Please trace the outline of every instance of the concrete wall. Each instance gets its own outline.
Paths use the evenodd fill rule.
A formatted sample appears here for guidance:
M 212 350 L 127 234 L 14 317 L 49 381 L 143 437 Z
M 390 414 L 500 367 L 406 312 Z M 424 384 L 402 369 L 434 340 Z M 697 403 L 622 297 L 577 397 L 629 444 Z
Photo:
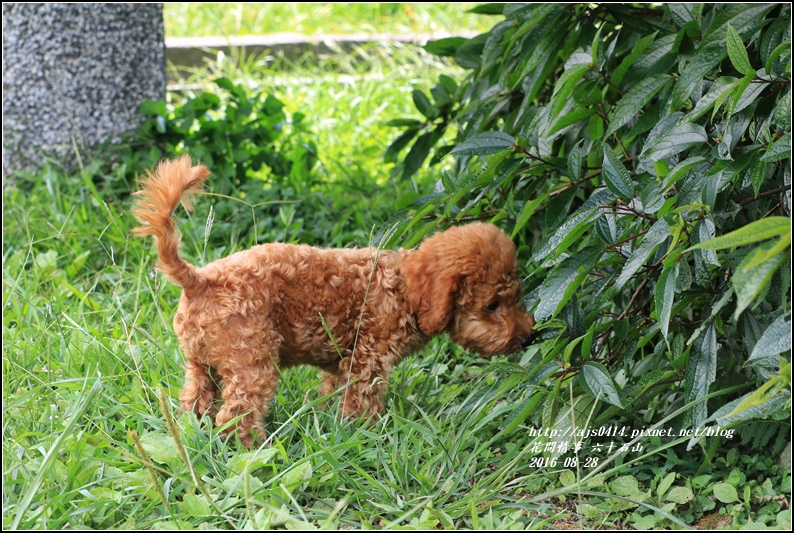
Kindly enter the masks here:
M 73 145 L 87 150 L 109 139 L 117 139 L 120 133 L 133 129 L 139 124 L 138 107 L 145 99 L 164 99 L 166 87 L 164 33 L 162 4 L 122 4 L 4 3 L 2 7 L 3 25 L 3 151 L 2 162 L 4 179 L 17 170 L 36 170 L 47 157 L 67 165 L 76 162 Z

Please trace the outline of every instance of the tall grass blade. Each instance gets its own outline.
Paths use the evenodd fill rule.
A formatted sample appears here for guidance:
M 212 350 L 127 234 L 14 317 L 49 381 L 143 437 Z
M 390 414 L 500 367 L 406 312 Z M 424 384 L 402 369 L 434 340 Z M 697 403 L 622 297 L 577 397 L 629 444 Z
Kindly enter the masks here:
M 16 509 L 14 517 L 8 529 L 17 530 L 22 520 L 30 505 L 39 492 L 40 487 L 45 478 L 50 472 L 52 466 L 60 451 L 64 441 L 67 437 L 72 435 L 75 428 L 85 412 L 92 403 L 93 398 L 100 389 L 102 385 L 102 378 L 100 373 L 95 380 L 90 390 L 84 395 L 75 409 L 72 416 L 62 431 L 46 454 L 43 460 L 39 471 L 27 489 L 24 496 Z

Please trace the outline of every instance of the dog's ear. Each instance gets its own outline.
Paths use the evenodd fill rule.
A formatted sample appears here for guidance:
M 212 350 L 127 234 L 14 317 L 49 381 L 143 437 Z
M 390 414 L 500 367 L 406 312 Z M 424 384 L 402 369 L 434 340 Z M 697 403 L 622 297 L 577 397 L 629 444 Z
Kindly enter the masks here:
M 461 274 L 450 262 L 443 260 L 444 253 L 432 246 L 421 246 L 418 250 L 409 253 L 403 264 L 407 288 L 407 297 L 409 305 L 414 311 L 418 319 L 420 328 L 426 335 L 433 336 L 447 329 L 452 317 L 455 296 L 460 286 Z

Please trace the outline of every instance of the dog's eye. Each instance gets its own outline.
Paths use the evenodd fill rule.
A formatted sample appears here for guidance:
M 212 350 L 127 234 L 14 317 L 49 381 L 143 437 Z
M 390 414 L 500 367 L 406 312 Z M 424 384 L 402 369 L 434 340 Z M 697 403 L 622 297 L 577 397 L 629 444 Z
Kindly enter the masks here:
M 491 312 L 495 311 L 499 308 L 500 304 L 500 300 L 496 300 L 486 306 L 486 310 Z

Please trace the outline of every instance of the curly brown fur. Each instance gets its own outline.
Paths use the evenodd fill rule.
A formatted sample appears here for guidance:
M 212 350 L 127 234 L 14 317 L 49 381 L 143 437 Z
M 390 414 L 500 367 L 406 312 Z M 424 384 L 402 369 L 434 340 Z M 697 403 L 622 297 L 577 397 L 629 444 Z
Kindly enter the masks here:
M 277 243 L 259 245 L 198 268 L 184 261 L 178 254 L 180 240 L 171 215 L 182 197 L 197 191 L 210 172 L 204 166 L 192 166 L 188 156 L 162 164 L 144 180 L 134 215 L 142 223 L 135 233 L 155 237 L 161 272 L 184 289 L 173 323 L 187 360 L 185 385 L 179 398 L 183 409 L 213 416 L 219 426 L 243 414 L 236 430 L 245 446 L 250 447 L 254 437 L 265 440 L 261 426 L 277 384 L 279 369 L 307 363 L 320 368 L 324 376 L 321 392 L 327 395 L 347 385 L 341 397 L 342 414 L 367 417 L 380 413 L 391 367 L 424 345 L 432 336 L 447 331 L 455 342 L 482 355 L 516 352 L 528 344 L 535 321 L 521 303 L 515 248 L 508 236 L 492 225 L 477 223 L 448 229 L 425 240 L 416 250 L 382 251 L 374 249 L 326 249 Z M 218 396 L 224 400 L 219 410 Z

